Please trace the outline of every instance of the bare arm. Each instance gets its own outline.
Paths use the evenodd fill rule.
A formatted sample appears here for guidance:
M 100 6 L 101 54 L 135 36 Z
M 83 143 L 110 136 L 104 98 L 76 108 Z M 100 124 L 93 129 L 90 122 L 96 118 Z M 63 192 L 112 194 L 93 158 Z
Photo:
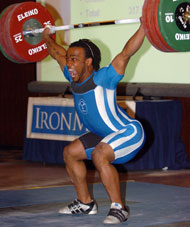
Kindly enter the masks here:
M 122 51 L 116 56 L 112 62 L 113 67 L 114 67 L 118 74 L 119 74 L 123 75 L 125 71 L 127 65 L 129 61 L 131 56 L 132 56 L 138 51 L 141 46 L 143 42 L 145 37 L 145 33 L 142 25 L 141 24 L 139 28 L 136 32 L 128 41 L 125 45 Z
M 42 36 L 47 46 L 48 51 L 49 53 L 52 57 L 53 58 L 58 62 L 63 72 L 64 72 L 64 67 L 66 63 L 66 50 L 61 46 L 56 43 L 54 39 L 51 38 L 51 36 L 49 28 L 47 28 L 43 31 Z

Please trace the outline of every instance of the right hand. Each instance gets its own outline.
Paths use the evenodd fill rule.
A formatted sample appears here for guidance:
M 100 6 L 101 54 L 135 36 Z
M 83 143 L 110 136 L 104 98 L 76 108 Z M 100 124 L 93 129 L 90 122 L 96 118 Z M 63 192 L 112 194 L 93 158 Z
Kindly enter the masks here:
M 42 34 L 43 38 L 43 39 L 47 39 L 48 38 L 52 35 L 55 34 L 55 26 L 50 25 L 46 25 Z

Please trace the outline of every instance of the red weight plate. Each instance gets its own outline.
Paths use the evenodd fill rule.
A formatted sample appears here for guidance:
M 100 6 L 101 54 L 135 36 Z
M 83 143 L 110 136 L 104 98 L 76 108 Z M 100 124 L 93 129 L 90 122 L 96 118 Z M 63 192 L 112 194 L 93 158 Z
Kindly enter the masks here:
M 162 44 L 163 45 L 164 45 L 165 52 L 177 52 L 167 44 L 162 35 L 159 28 L 158 21 L 158 15 L 159 17 L 158 12 L 159 14 L 158 9 L 158 8 L 160 1 L 161 0 L 154 0 L 155 6 L 154 6 L 156 10 L 155 9 L 155 14 L 153 18 L 153 22 L 155 31 L 158 38 Z
M 151 37 L 150 36 L 150 32 L 149 32 L 150 30 L 148 22 L 149 15 L 150 11 L 149 13 L 148 8 L 149 0 L 145 0 L 143 7 L 142 14 L 142 19 L 141 17 L 142 23 L 142 24 L 144 28 L 146 35 L 146 36 L 151 44 L 153 43 L 153 41 Z
M 14 13 L 14 11 L 18 6 L 19 8 L 20 3 L 16 4 L 13 4 L 11 10 L 10 9 L 5 19 L 4 24 L 4 29 L 3 27 L 4 33 L 3 38 L 4 38 L 6 45 L 6 51 L 7 53 L 13 61 L 16 61 L 16 63 L 27 63 L 28 61 L 24 59 L 15 51 L 13 46 L 11 42 L 10 41 L 9 27 L 10 23 L 9 20 L 10 22 L 10 14 L 11 16 L 13 11 Z
M 19 63 L 21 61 L 23 61 L 18 57 L 20 56 L 15 56 L 14 51 L 13 54 L 9 47 L 7 41 L 6 26 L 7 28 L 6 21 L 7 16 L 11 10 L 15 8 L 17 4 L 12 4 L 14 5 L 11 5 L 2 11 L 4 12 L 1 13 L 0 22 L 0 41 L 2 53 L 3 53 L 5 57 L 14 62 Z
M 42 38 L 38 44 L 33 45 L 27 42 L 22 34 L 24 25 L 28 20 L 34 19 L 40 23 L 43 28 L 48 23 L 54 26 L 54 22 L 51 16 L 45 7 L 43 7 L 40 3 L 30 2 L 24 2 L 26 3 L 21 3 L 8 15 L 7 20 L 9 21 L 8 32 L 8 36 L 9 40 L 8 41 L 12 46 L 15 52 L 23 59 L 29 62 L 35 62 L 43 60 L 44 58 L 48 56 L 48 53 L 46 45 Z M 55 39 L 55 34 L 54 37 Z
M 169 48 L 168 50 L 165 46 L 160 40 L 159 35 L 158 37 L 157 32 L 155 28 L 155 17 L 157 17 L 157 13 L 158 9 L 156 5 L 156 1 L 154 0 L 152 0 L 150 4 L 151 12 L 150 16 L 151 15 L 150 23 L 151 21 L 151 35 L 154 43 L 158 50 L 160 50 L 164 52 L 169 52 Z
M 157 40 L 155 36 L 155 34 L 153 22 L 153 16 L 155 8 L 154 7 L 154 1 L 152 0 L 151 1 L 149 0 L 147 7 L 148 15 L 147 22 L 149 30 L 149 36 L 150 36 L 152 41 L 152 45 L 157 49 L 161 51 L 163 51 L 163 50 L 160 46 L 158 41 L 157 43 Z
M 5 57 L 9 58 L 8 59 L 12 61 L 16 60 L 18 60 L 13 57 L 15 56 L 11 54 L 7 43 L 7 35 L 5 30 L 6 24 L 5 26 L 5 21 L 8 14 L 16 5 L 17 4 L 14 4 L 10 6 L 3 10 L 2 14 L 1 12 L 0 25 L 0 37 L 1 49 Z
M 156 45 L 153 36 L 154 38 L 154 34 L 152 34 L 152 22 L 151 24 L 152 20 L 152 11 L 151 7 L 152 0 L 145 0 L 143 7 L 142 16 L 142 22 L 146 35 L 146 36 L 151 44 L 153 46 L 157 49 L 161 51 L 163 50 L 161 49 Z

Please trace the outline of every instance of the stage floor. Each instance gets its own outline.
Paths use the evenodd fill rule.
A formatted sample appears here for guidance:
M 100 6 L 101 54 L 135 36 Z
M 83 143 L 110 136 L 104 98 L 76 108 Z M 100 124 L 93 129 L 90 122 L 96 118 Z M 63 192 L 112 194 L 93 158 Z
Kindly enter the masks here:
M 60 226 L 60 221 L 65 226 L 96 226 L 96 222 L 104 217 L 109 208 L 109 203 L 97 172 L 92 168 L 89 169 L 87 178 L 90 185 L 94 185 L 94 193 L 101 191 L 101 197 L 98 193 L 97 200 L 100 207 L 101 216 L 94 217 L 85 223 L 85 219 L 64 218 L 56 215 L 57 209 L 61 206 L 65 205 L 70 200 L 74 199 L 75 193 L 73 189 L 71 181 L 66 172 L 64 165 L 56 165 L 41 163 L 36 163 L 19 160 L 13 160 L 0 163 L 0 195 L 1 199 L 0 216 L 0 226 L 25 226 L 29 218 L 31 223 L 26 226 L 38 225 L 43 226 Z M 143 226 L 166 227 L 172 226 L 177 227 L 185 227 L 190 226 L 190 173 L 190 169 L 186 170 L 163 170 L 119 172 L 120 176 L 121 185 L 126 186 L 124 188 L 128 204 L 133 213 L 126 224 L 137 227 Z M 52 223 L 52 225 L 47 223 L 47 218 L 49 218 Z M 50 199 L 52 194 L 58 197 Z M 45 193 L 48 198 L 43 200 Z M 62 198 L 62 195 L 66 195 L 67 198 Z M 15 204 L 15 196 L 18 198 Z M 27 199 L 26 204 L 22 202 Z M 174 216 L 171 217 L 170 210 Z M 160 201 L 160 205 L 155 204 Z M 75 224 L 77 220 L 78 225 Z M 158 216 L 158 210 L 160 213 Z M 163 206 L 165 207 L 163 211 Z
M 64 165 L 49 164 L 43 163 L 36 163 L 27 161 L 17 160 L 11 160 L 11 162 L 0 162 L 0 190 L 18 190 L 36 188 L 64 186 L 65 185 L 73 185 L 69 177 L 66 172 Z M 190 187 L 190 168 L 185 170 L 157 170 L 139 171 L 119 172 L 121 182 L 132 181 L 161 184 L 185 187 Z M 87 178 L 89 183 L 99 183 L 100 179 L 98 174 L 93 168 L 89 168 Z

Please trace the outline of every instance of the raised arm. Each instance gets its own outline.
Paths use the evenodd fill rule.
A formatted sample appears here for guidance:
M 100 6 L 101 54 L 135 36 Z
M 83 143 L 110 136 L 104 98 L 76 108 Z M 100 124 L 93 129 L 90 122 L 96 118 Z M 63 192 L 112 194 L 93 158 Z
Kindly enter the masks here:
M 64 67 L 66 63 L 66 50 L 61 46 L 56 43 L 54 39 L 52 39 L 51 35 L 52 35 L 49 28 L 47 28 L 43 31 L 42 36 L 47 46 L 49 54 L 57 61 L 60 66 L 62 71 L 64 72 Z
M 126 67 L 129 61 L 130 57 L 134 55 L 138 50 L 141 46 L 143 42 L 145 37 L 145 33 L 142 25 L 141 24 L 139 28 L 136 32 L 127 42 L 124 47 L 122 51 L 116 56 L 112 62 L 112 64 L 115 69 L 117 73 L 123 75 L 125 72 Z

